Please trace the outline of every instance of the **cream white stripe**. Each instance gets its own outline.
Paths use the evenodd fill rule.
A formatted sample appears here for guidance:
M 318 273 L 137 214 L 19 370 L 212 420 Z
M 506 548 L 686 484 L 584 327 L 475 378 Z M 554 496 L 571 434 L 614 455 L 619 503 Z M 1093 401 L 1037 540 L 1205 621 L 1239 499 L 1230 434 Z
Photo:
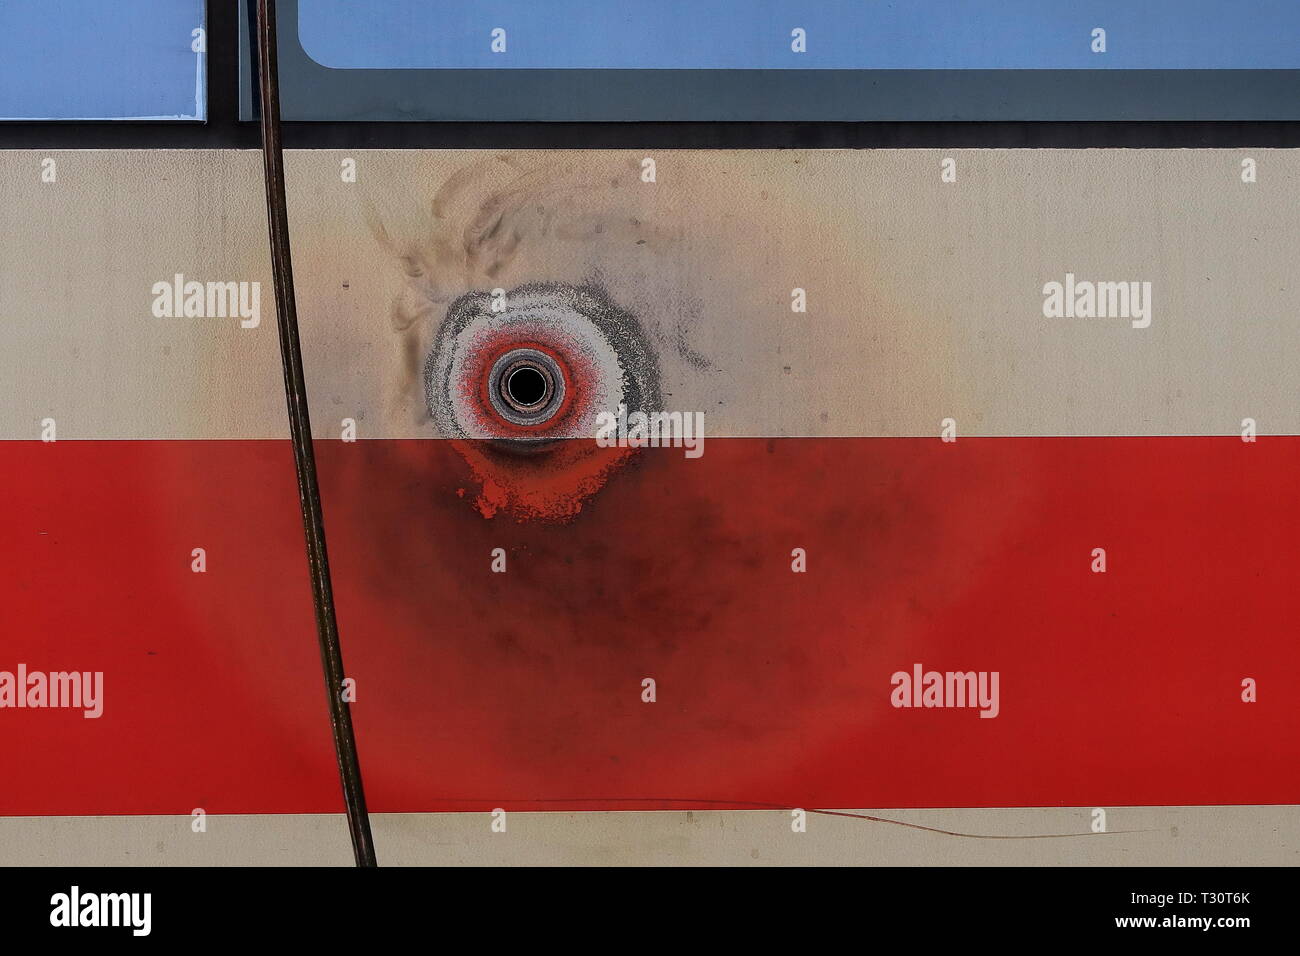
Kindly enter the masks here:
M 1136 865 L 1300 865 L 1300 806 L 1107 808 L 1107 834 L 1091 833 L 1092 808 L 877 810 L 852 811 L 923 826 L 985 836 L 1081 835 L 1048 839 L 975 839 L 850 818 L 810 814 L 805 833 L 793 833 L 786 811 L 508 813 L 505 833 L 492 832 L 488 813 L 371 814 L 380 865 Z M 190 816 L 0 817 L 4 865 L 352 865 L 346 825 L 341 814 L 209 815 L 206 833 L 192 833 Z
M 431 437 L 416 367 L 451 295 L 541 281 L 601 281 L 613 301 L 642 320 L 659 357 L 668 408 L 706 413 L 708 436 L 935 436 L 943 418 L 955 418 L 960 435 L 1232 435 L 1251 417 L 1262 434 L 1300 434 L 1294 370 L 1300 365 L 1300 286 L 1293 271 L 1300 249 L 1300 150 L 955 150 L 628 152 L 298 151 L 287 156 L 297 295 L 317 435 L 338 437 L 343 418 L 356 419 L 359 438 Z M 0 177 L 6 184 L 0 251 L 0 439 L 34 439 L 48 416 L 64 439 L 284 438 L 285 428 L 258 155 L 255 151 L 19 151 L 0 152 Z M 260 326 L 248 330 L 231 318 L 156 318 L 151 287 L 179 274 L 193 281 L 261 282 Z M 1042 288 L 1069 273 L 1079 280 L 1151 282 L 1151 326 L 1135 329 L 1128 318 L 1046 318 Z M 808 312 L 790 311 L 793 288 L 807 291 Z M 641 182 L 642 159 L 656 159 L 656 182 Z M 957 182 L 941 182 L 943 159 L 954 159 Z M 1243 159 L 1255 161 L 1257 182 L 1241 182 Z M 57 181 L 42 182 L 44 159 L 57 163 Z M 344 182 L 343 160 L 356 161 L 357 181 Z

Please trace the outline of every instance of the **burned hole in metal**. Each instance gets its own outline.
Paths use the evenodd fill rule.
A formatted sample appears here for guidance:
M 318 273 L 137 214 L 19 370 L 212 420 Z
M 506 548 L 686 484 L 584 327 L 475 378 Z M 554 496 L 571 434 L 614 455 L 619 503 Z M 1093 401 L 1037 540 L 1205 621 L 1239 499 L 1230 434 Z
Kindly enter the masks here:
M 538 349 L 523 347 L 510 350 L 496 360 L 489 372 L 489 399 L 498 415 L 513 424 L 523 426 L 542 425 L 552 419 L 563 405 L 569 387 L 564 372 L 554 358 Z

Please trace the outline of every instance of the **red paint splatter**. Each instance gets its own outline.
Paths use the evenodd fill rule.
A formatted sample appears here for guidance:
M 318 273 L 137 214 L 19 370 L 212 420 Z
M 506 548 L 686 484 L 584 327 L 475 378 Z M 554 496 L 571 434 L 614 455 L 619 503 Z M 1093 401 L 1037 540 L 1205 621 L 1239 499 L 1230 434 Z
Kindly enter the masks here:
M 637 453 L 634 449 L 600 447 L 593 441 L 571 440 L 557 442 L 531 454 L 515 454 L 481 441 L 452 440 L 451 444 L 467 463 L 480 488 L 472 503 L 483 517 L 489 518 L 504 512 L 519 521 L 537 520 L 554 522 L 571 520 L 580 513 L 585 503 L 603 487 L 612 475 Z

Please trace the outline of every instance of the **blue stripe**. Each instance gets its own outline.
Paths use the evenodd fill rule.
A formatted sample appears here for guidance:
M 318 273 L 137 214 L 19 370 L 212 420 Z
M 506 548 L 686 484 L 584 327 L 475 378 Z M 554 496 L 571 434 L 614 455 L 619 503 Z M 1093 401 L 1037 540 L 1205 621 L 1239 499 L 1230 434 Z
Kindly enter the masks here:
M 1300 0 L 955 0 L 473 0 L 299 0 L 299 35 L 304 50 L 320 65 L 337 68 L 798 69 L 1300 69 Z M 494 27 L 506 30 L 506 53 L 494 55 L 489 44 Z M 807 53 L 793 53 L 791 32 L 797 27 L 807 31 Z M 1106 29 L 1106 53 L 1092 52 L 1092 30 Z
M 0 119 L 134 119 L 147 118 L 204 119 L 205 103 L 201 57 L 191 49 L 194 29 L 204 27 L 205 7 L 201 0 L 0 0 Z

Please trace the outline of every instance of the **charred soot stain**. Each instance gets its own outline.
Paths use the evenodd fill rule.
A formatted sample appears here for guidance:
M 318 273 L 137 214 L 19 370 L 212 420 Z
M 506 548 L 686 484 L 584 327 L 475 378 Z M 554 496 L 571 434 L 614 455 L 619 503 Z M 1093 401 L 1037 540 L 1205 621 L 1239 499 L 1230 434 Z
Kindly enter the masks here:
M 989 475 L 960 474 L 927 445 L 785 439 L 769 453 L 766 439 L 720 440 L 697 462 L 665 449 L 646 449 L 570 523 L 485 521 L 454 494 L 471 480 L 474 454 L 497 455 L 492 442 L 459 439 L 321 446 L 332 531 L 338 539 L 337 580 L 351 666 L 385 687 L 369 707 L 386 732 L 366 739 L 369 776 L 391 810 L 436 805 L 438 795 L 482 791 L 525 800 L 565 794 L 633 797 L 665 792 L 665 780 L 679 793 L 761 799 L 789 793 L 788 761 L 805 747 L 827 745 L 888 711 L 887 699 L 862 684 L 875 662 L 901 652 L 918 623 L 969 585 L 970 570 L 959 561 L 948 576 L 929 558 L 943 549 L 964 556 L 982 551 L 983 523 L 936 522 L 923 503 L 954 488 L 987 487 Z M 797 543 L 818 561 L 816 574 L 790 574 L 789 553 Z M 648 675 L 659 682 L 659 703 L 640 703 L 640 680 Z M 448 792 L 429 766 L 456 767 L 457 789 Z M 507 551 L 508 572 L 489 573 L 492 549 Z M 846 472 L 877 477 L 857 486 L 842 479 Z M 903 595 L 914 596 L 924 607 L 911 610 Z M 849 553 L 853 562 L 835 562 L 827 556 Z
M 463 167 L 443 182 L 414 235 L 403 240 L 372 215 L 370 227 L 407 277 L 390 317 L 404 360 L 398 402 L 443 439 L 323 445 L 321 450 L 343 631 L 349 635 L 349 666 L 381 687 L 361 728 L 376 805 L 391 810 L 435 808 L 450 795 L 445 769 L 454 772 L 454 790 L 542 800 L 560 793 L 612 802 L 672 791 L 710 799 L 790 794 L 791 770 L 887 713 L 884 695 L 866 695 L 862 681 L 914 633 L 914 624 L 979 580 L 971 567 L 931 560 L 942 548 L 967 557 L 983 552 L 986 515 L 936 516 L 931 501 L 978 493 L 988 482 L 953 468 L 951 450 L 874 441 L 720 439 L 696 462 L 673 450 L 601 448 L 594 441 L 594 415 L 617 407 L 661 411 L 665 389 L 682 389 L 681 369 L 712 373 L 716 364 L 689 343 L 711 298 L 695 301 L 677 271 L 652 258 L 694 227 L 652 226 L 638 181 L 636 164 L 610 179 L 599 163 L 536 166 L 508 156 Z M 492 401 L 502 373 L 524 358 L 549 381 L 537 414 Z M 792 574 L 788 557 L 793 547 L 807 548 L 817 573 Z M 639 682 L 648 675 L 659 681 L 659 702 L 642 704 Z M 488 556 L 499 547 L 508 554 L 508 573 L 490 573 Z

